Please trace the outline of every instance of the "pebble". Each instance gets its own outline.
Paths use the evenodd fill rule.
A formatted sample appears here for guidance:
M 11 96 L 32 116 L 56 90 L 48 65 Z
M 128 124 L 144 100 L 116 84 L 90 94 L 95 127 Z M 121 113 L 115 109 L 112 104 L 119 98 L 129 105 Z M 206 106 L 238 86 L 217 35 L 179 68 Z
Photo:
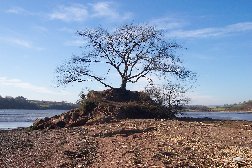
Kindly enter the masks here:
M 233 157 L 233 162 L 242 162 L 244 159 L 240 157 L 235 157 L 234 159 Z

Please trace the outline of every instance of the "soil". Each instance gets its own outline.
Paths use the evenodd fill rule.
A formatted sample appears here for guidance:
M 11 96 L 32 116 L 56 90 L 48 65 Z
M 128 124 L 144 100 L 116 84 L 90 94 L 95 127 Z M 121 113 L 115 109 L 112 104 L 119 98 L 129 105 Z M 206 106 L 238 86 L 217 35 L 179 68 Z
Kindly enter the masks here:
M 54 129 L 34 130 L 28 129 L 4 130 L 0 131 L 0 167 L 7 168 L 29 168 L 50 168 L 55 167 L 59 168 L 68 167 L 105 167 L 115 168 L 118 167 L 150 167 L 154 168 L 173 167 L 251 167 L 252 163 L 252 122 L 240 121 L 209 121 L 188 119 L 172 120 L 136 119 L 129 119 L 127 120 L 121 120 L 100 124 L 86 125 L 78 127 Z
M 162 105 L 152 100 L 148 94 L 144 92 L 125 90 L 120 89 L 110 89 L 102 91 L 90 91 L 80 102 L 80 107 L 52 117 L 50 118 L 46 117 L 43 119 L 37 119 L 33 124 L 33 129 L 47 129 L 64 128 L 80 126 L 117 121 L 115 120 L 128 119 L 170 119 L 175 118 L 175 112 L 170 108 Z

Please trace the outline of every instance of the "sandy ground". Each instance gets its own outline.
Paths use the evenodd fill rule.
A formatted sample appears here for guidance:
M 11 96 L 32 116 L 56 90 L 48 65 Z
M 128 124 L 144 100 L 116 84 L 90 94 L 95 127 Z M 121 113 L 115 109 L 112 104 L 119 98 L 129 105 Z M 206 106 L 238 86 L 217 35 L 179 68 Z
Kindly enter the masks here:
M 238 121 L 198 121 L 158 120 L 142 120 L 125 120 L 109 123 L 72 128 L 68 128 L 49 130 L 37 130 L 21 129 L 6 131 L 0 131 L 0 167 L 9 168 L 28 168 L 75 167 L 108 167 L 112 168 L 117 167 L 150 167 L 155 168 L 160 167 L 252 167 L 252 122 Z

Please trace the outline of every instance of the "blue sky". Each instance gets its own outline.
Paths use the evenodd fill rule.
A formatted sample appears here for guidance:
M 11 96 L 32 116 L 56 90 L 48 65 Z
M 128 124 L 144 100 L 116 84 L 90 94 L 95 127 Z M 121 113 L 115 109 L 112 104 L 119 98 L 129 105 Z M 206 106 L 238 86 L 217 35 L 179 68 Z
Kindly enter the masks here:
M 203 104 L 207 105 L 220 104 L 228 104 L 252 99 L 252 80 L 251 76 L 252 68 L 252 0 L 246 0 L 172 0 L 161 0 L 157 1 L 141 0 L 92 1 L 36 0 L 0 0 L 0 95 L 17 97 L 21 95 L 29 99 L 65 101 L 75 102 L 81 90 L 90 85 L 95 89 L 103 89 L 100 84 L 71 84 L 66 87 L 57 88 L 55 80 L 55 70 L 57 66 L 65 62 L 74 54 L 80 53 L 83 41 L 74 33 L 78 30 L 100 26 L 111 29 L 130 22 L 154 24 L 158 29 L 165 30 L 167 39 L 176 41 L 188 49 L 182 50 L 178 53 L 184 61 L 184 65 L 198 74 L 198 80 L 195 89 L 189 94 L 192 99 L 192 104 Z M 144 83 L 139 83 L 129 89 L 141 89 Z

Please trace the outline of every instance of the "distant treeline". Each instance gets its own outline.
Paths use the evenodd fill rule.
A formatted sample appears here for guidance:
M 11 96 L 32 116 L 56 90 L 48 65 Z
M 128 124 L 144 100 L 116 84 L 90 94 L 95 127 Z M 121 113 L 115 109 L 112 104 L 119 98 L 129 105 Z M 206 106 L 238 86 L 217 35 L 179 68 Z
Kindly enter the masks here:
M 239 102 L 241 103 L 230 104 L 226 104 L 222 106 L 217 106 L 211 110 L 216 111 L 252 111 L 252 100 L 248 100 L 250 101 Z
M 33 100 L 29 100 L 21 96 L 15 97 L 16 98 L 8 96 L 6 97 L 1 97 L 0 95 L 0 109 L 32 109 L 37 110 L 52 109 L 67 110 L 72 109 L 78 107 L 78 105 L 72 103 L 62 102 L 43 101 Z
M 183 111 L 190 112 L 201 112 L 212 111 L 210 107 L 202 105 L 186 105 L 185 107 L 184 105 Z
M 182 111 L 193 111 L 197 112 L 214 111 L 252 111 L 252 100 L 248 100 L 250 101 L 246 101 L 238 103 L 232 104 L 228 104 L 216 106 L 211 106 L 195 105 L 190 105 L 184 106 L 184 110 Z

